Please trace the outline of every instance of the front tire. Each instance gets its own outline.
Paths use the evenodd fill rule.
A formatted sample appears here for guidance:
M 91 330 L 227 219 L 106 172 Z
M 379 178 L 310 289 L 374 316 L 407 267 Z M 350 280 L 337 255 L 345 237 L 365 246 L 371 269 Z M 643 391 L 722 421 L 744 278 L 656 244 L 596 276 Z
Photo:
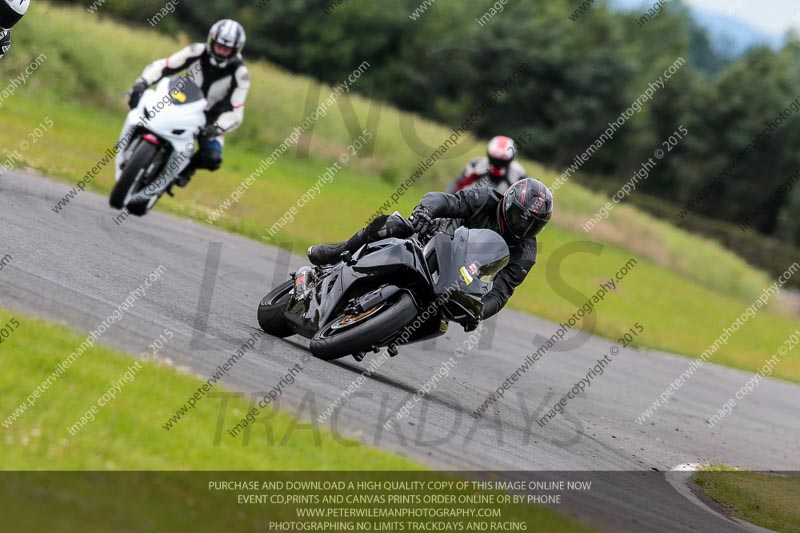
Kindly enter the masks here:
M 417 317 L 418 309 L 412 297 L 407 292 L 402 292 L 396 300 L 382 303 L 375 307 L 362 313 L 363 318 L 341 315 L 322 327 L 311 340 L 310 345 L 311 352 L 320 359 L 331 360 L 360 352 L 366 352 L 399 332 L 411 323 Z M 353 324 L 348 326 L 348 320 Z
M 259 304 L 258 313 L 258 322 L 263 331 L 269 334 L 281 338 L 285 338 L 295 333 L 286 319 L 284 313 L 293 288 L 293 281 L 290 280 L 275 289 L 265 296 Z
M 145 141 L 139 143 L 130 159 L 126 163 L 119 180 L 115 185 L 112 191 L 109 201 L 112 208 L 119 209 L 125 208 L 125 201 L 129 192 L 144 171 L 145 172 L 153 160 L 157 152 L 158 147 Z
M 132 215 L 139 217 L 143 216 L 149 212 L 149 202 L 135 202 L 137 203 L 132 203 L 127 206 L 128 212 Z

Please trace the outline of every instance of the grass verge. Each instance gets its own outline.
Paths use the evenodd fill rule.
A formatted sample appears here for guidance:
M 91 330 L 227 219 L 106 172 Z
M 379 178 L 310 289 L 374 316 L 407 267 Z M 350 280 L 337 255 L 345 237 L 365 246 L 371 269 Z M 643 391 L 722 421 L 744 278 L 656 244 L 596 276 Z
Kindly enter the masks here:
M 753 524 L 781 533 L 800 533 L 800 476 L 790 476 L 740 471 L 732 471 L 728 468 L 714 467 L 696 474 L 695 480 L 704 495 L 721 504 L 734 516 Z
M 141 370 L 95 416 L 94 420 L 73 435 L 67 428 L 87 412 L 137 360 L 100 345 L 90 348 L 11 427 L 0 426 L 0 505 L 4 521 L 26 531 L 52 531 L 52 524 L 59 523 L 59 530 L 108 531 L 113 524 L 124 530 L 140 530 L 132 524 L 147 524 L 161 531 L 184 531 L 199 524 L 202 530 L 264 531 L 264 508 L 241 506 L 232 495 L 207 491 L 208 479 L 260 479 L 242 474 L 174 476 L 143 472 L 117 476 L 55 474 L 51 471 L 170 471 L 175 470 L 262 471 L 383 471 L 424 473 L 423 466 L 398 456 L 342 439 L 328 431 L 301 426 L 290 415 L 280 412 L 269 415 L 273 434 L 283 437 L 279 446 L 265 444 L 262 434 L 254 433 L 248 443 L 224 436 L 215 444 L 220 402 L 210 397 L 198 403 L 196 409 L 168 432 L 161 425 L 201 385 L 201 380 L 154 361 L 141 363 Z M 67 328 L 0 308 L 1 325 L 12 324 L 13 330 L 0 347 L 0 414 L 3 420 L 85 339 Z M 505 514 L 541 527 L 543 531 L 591 531 L 541 506 L 507 505 Z M 228 411 L 244 413 L 250 406 L 244 398 L 229 398 Z M 274 518 L 292 519 L 291 509 L 282 509 Z M 40 478 L 7 471 L 41 471 Z M 169 354 L 169 344 L 158 357 Z

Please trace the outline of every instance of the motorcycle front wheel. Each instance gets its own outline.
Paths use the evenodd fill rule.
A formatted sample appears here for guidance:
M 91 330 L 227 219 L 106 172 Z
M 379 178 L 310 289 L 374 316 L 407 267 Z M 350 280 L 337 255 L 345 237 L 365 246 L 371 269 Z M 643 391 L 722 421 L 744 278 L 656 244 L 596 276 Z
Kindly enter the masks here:
M 148 142 L 140 142 L 131 157 L 127 162 L 118 182 L 115 185 L 112 191 L 109 202 L 111 206 L 116 209 L 122 209 L 125 205 L 125 201 L 129 193 L 144 172 L 146 172 L 156 154 L 158 147 Z
M 310 345 L 311 352 L 320 359 L 331 360 L 360 352 L 367 352 L 399 333 L 417 317 L 418 309 L 413 299 L 407 292 L 403 292 L 395 299 L 381 303 L 357 315 L 345 314 L 339 316 L 321 328 L 311 340 Z
M 269 334 L 281 338 L 285 338 L 295 333 L 286 319 L 284 313 L 294 285 L 292 279 L 281 285 L 265 296 L 259 304 L 257 316 L 259 324 L 263 331 Z

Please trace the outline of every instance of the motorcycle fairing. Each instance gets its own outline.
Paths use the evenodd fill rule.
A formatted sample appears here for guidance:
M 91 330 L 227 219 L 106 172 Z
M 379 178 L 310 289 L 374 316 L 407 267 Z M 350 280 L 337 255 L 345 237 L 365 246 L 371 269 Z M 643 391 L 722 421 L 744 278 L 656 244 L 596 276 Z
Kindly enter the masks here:
M 508 262 L 508 249 L 501 236 L 490 230 L 457 228 L 453 237 L 446 234 L 437 234 L 422 251 L 414 240 L 388 238 L 362 246 L 354 255 L 318 273 L 322 278 L 316 280 L 312 288 L 301 294 L 293 293 L 287 305 L 286 316 L 298 333 L 309 338 L 346 309 L 358 314 L 393 298 L 402 290 L 411 295 L 420 310 L 438 301 L 431 318 L 413 332 L 409 342 L 440 335 L 446 331 L 446 320 L 457 321 L 464 318 L 479 317 L 483 307 L 481 297 L 491 289 L 493 276 Z M 470 273 L 466 280 L 461 271 Z

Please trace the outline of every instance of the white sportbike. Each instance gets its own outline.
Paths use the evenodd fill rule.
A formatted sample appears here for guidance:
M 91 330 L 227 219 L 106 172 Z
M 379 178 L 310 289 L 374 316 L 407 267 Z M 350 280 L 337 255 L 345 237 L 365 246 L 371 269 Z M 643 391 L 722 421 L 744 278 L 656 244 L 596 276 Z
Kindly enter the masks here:
M 207 102 L 200 88 L 189 79 L 179 77 L 162 79 L 155 88 L 144 92 L 137 106 L 128 113 L 117 148 L 115 186 L 110 197 L 110 205 L 117 209 L 127 208 L 129 213 L 138 216 L 144 216 L 165 192 L 169 190 L 177 178 L 190 162 L 195 149 L 197 135 L 206 124 L 205 110 Z

